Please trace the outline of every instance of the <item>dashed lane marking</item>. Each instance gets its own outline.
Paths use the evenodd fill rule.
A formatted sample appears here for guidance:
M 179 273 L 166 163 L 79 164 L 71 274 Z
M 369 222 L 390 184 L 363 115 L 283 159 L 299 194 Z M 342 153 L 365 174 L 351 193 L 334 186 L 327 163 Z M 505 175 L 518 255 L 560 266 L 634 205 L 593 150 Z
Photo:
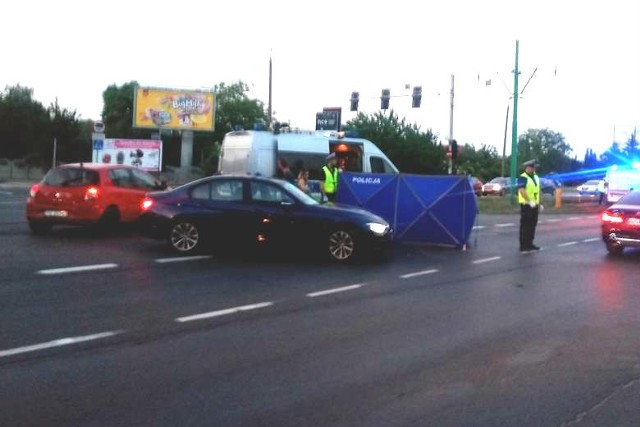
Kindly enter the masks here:
M 74 337 L 63 338 L 43 343 L 10 349 L 0 351 L 0 357 L 6 357 L 24 353 L 42 350 L 85 342 L 107 338 L 123 333 L 125 331 L 108 331 L 110 332 L 105 332 L 89 335 Z
M 568 242 L 562 243 L 557 245 L 557 247 L 565 247 L 575 245 L 579 243 L 576 241 L 570 241 L 572 242 Z
M 475 227 L 474 225 L 473 230 L 481 230 L 486 228 L 486 226 L 480 225 L 476 226 Z
M 202 255 L 198 256 L 190 256 L 180 257 L 162 258 L 156 259 L 155 262 L 160 264 L 167 263 L 185 262 L 192 261 L 208 259 L 210 259 L 213 257 L 209 255 Z
M 175 321 L 182 323 L 191 321 L 200 320 L 223 316 L 237 313 L 241 312 L 254 310 L 271 306 L 273 305 L 273 302 L 262 302 L 259 303 L 241 306 L 225 309 L 209 312 L 192 315 L 176 318 Z
M 587 243 L 596 242 L 601 240 L 601 238 L 590 238 L 582 240 L 583 243 Z
M 507 227 L 511 227 L 516 225 L 513 223 L 501 223 L 499 224 L 495 224 L 495 227 L 502 228 Z
M 37 274 L 44 275 L 66 274 L 69 273 L 84 272 L 101 270 L 117 268 L 119 264 L 110 263 L 105 264 L 101 264 L 81 266 L 68 267 L 62 268 L 58 268 L 42 270 L 38 271 Z
M 497 256 L 493 256 L 495 257 L 492 257 L 481 259 L 476 260 L 471 263 L 475 264 L 480 264 L 495 261 L 499 260 L 503 257 Z
M 361 288 L 365 284 L 355 284 L 353 285 L 347 286 L 319 291 L 311 293 L 306 294 L 306 296 L 312 298 L 337 293 L 344 292 Z
M 421 276 L 436 273 L 440 271 L 437 269 L 429 269 L 427 270 L 421 271 L 410 273 L 409 273 L 399 276 L 400 278 L 405 279 Z

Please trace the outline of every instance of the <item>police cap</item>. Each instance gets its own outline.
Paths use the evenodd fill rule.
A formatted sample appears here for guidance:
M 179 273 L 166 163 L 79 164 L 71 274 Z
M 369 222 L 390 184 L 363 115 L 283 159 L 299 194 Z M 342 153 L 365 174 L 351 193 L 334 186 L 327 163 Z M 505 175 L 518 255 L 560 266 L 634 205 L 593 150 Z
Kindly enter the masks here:
M 527 167 L 532 166 L 530 167 L 535 167 L 537 162 L 536 161 L 535 159 L 531 159 L 533 160 L 529 160 L 523 163 L 523 167 Z
M 327 162 L 328 161 L 332 159 L 335 159 L 336 157 L 335 153 L 330 153 L 326 158 Z

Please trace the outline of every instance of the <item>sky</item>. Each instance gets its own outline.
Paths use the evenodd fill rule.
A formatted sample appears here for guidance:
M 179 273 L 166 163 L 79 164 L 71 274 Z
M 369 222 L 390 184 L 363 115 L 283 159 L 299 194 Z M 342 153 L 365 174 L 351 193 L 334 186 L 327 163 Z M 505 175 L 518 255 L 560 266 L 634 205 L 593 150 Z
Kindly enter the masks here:
M 581 1 L 555 0 L 455 0 L 424 2 L 397 0 L 392 2 L 324 0 L 320 2 L 273 0 L 198 1 L 94 0 L 89 2 L 66 0 L 23 0 L 0 5 L 3 60 L 0 66 L 0 89 L 17 84 L 34 89 L 34 98 L 47 106 L 57 98 L 60 106 L 75 110 L 85 119 L 100 120 L 103 91 L 111 84 L 120 85 L 134 80 L 143 86 L 185 89 L 208 89 L 219 83 L 246 82 L 251 96 L 268 104 L 269 60 L 273 63 L 272 101 L 275 118 L 301 129 L 314 129 L 316 113 L 327 107 L 343 107 L 343 123 L 356 116 L 349 109 L 350 92 L 360 92 L 359 111 L 370 114 L 380 111 L 380 90 L 391 89 L 391 108 L 403 119 L 435 132 L 443 142 L 449 137 L 451 76 L 454 80 L 453 137 L 463 144 L 495 146 L 501 155 L 505 136 L 505 121 L 508 105 L 507 156 L 511 145 L 515 51 L 519 40 L 519 91 L 531 79 L 518 100 L 518 135 L 529 129 L 549 129 L 562 134 L 580 161 L 588 147 L 600 155 L 615 141 L 625 143 L 640 121 L 640 0 Z M 423 94 L 421 109 L 411 109 L 411 89 L 421 85 Z

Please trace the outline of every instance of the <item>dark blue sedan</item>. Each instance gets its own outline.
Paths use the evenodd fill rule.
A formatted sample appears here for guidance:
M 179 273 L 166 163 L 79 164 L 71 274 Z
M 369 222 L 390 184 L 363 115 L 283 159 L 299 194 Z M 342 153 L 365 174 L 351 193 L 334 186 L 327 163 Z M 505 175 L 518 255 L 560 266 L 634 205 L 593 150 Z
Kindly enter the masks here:
M 243 251 L 261 248 L 288 249 L 295 252 L 317 251 L 338 262 L 346 262 L 360 256 L 386 254 L 393 240 L 393 233 L 389 224 L 382 218 L 363 209 L 329 204 L 321 204 L 288 182 L 274 179 L 251 176 L 212 176 L 195 181 L 167 192 L 149 193 L 142 203 L 140 223 L 143 234 L 149 237 L 165 240 L 179 253 L 194 253 L 205 248 L 221 251 Z

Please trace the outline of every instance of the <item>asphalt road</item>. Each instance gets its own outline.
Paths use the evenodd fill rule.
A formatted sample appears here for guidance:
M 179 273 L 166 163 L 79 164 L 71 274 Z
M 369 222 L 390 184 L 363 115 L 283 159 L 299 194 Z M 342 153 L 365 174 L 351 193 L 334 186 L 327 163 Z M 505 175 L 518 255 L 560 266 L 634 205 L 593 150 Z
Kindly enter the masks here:
M 144 239 L 128 228 L 106 236 L 78 228 L 61 228 L 44 237 L 30 236 L 23 214 L 25 189 L 0 187 L 0 326 L 0 425 L 5 426 L 614 426 L 640 425 L 640 290 L 637 273 L 640 251 L 629 251 L 619 258 L 608 256 L 599 236 L 597 215 L 542 215 L 535 242 L 544 248 L 539 253 L 519 254 L 517 216 L 480 216 L 468 250 L 399 246 L 390 263 L 337 266 L 307 257 L 254 259 L 208 257 L 178 258 L 161 243 Z

